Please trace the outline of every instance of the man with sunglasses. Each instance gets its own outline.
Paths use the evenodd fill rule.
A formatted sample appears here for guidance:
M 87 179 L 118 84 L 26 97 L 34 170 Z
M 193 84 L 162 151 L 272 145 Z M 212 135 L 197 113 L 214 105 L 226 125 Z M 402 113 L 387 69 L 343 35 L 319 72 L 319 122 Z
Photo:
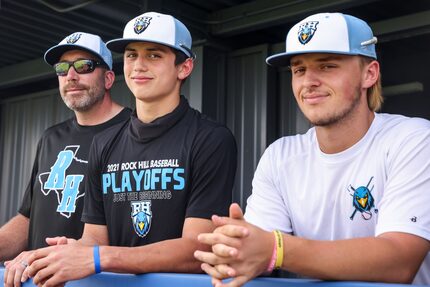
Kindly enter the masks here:
M 129 21 L 124 30 L 123 38 L 108 42 L 108 47 L 115 52 L 124 53 L 124 75 L 126 82 L 136 99 L 136 110 L 126 124 L 101 133 L 95 137 L 90 154 L 89 174 L 82 220 L 86 223 L 82 239 L 76 243 L 39 249 L 30 260 L 29 272 L 35 284 L 57 285 L 103 271 L 134 273 L 161 272 L 201 272 L 200 265 L 193 257 L 194 249 L 205 248 L 197 242 L 198 233 L 213 231 L 213 227 L 210 218 L 214 211 L 227 214 L 233 188 L 237 152 L 234 137 L 226 127 L 210 120 L 190 107 L 185 97 L 180 95 L 181 84 L 191 74 L 195 56 L 191 50 L 192 38 L 185 25 L 170 15 L 148 12 Z
M 11 219 L 0 231 L 0 260 L 10 259 L 22 252 L 13 260 L 5 263 L 6 267 L 4 278 L 5 286 L 19 286 L 21 281 L 26 281 L 26 275 L 22 275 L 32 251 L 27 251 L 47 246 L 46 238 L 64 235 L 77 240 L 81 237 L 84 225 L 81 221 L 84 196 L 84 183 L 88 161 L 89 148 L 95 134 L 107 128 L 124 121 L 130 117 L 131 109 L 121 107 L 111 99 L 110 90 L 114 82 L 115 76 L 112 70 L 112 58 L 111 53 L 99 36 L 81 32 L 77 32 L 70 35 L 46 52 L 44 58 L 47 63 L 53 66 L 58 77 L 59 89 L 63 102 L 76 114 L 73 118 L 49 128 L 44 132 L 39 142 L 30 180 L 18 215 Z

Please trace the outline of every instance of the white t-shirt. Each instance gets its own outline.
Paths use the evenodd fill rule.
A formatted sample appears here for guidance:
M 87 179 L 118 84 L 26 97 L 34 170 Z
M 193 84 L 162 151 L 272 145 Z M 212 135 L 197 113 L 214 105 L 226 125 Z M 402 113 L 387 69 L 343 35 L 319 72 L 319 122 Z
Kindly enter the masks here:
M 260 161 L 253 179 L 253 193 L 248 199 L 245 217 L 247 221 L 269 231 L 277 229 L 301 237 L 318 240 L 334 240 L 361 237 L 377 236 L 386 232 L 406 232 L 430 240 L 430 122 L 424 119 L 403 117 L 399 115 L 375 114 L 375 119 L 365 136 L 357 143 L 345 151 L 335 154 L 325 154 L 319 148 L 314 127 L 305 134 L 281 138 L 267 148 Z M 428 253 L 413 284 L 430 284 L 430 253 Z

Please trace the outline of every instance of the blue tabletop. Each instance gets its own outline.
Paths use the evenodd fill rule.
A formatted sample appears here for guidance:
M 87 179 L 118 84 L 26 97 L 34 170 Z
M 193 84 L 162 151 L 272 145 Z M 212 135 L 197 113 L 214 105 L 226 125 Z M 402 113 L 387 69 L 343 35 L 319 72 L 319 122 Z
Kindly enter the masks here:
M 165 287 L 177 287 L 181 286 L 192 287 L 211 287 L 211 281 L 209 276 L 201 274 L 156 273 L 138 275 L 128 274 L 122 274 L 103 272 L 83 279 L 69 282 L 65 286 L 74 287 L 82 286 L 101 287 L 115 287 L 119 286 L 136 287 L 148 286 Z M 411 287 L 411 285 L 399 284 L 374 283 L 360 282 L 330 281 L 325 281 L 301 279 L 275 278 L 260 277 L 245 284 L 246 287 L 288 287 L 292 286 L 313 287 L 327 287 L 334 286 L 338 287 L 342 286 L 351 287 L 371 287 L 406 286 Z M 0 268 L 0 284 L 3 283 L 4 268 Z M 35 286 L 30 280 L 21 286 L 28 287 Z

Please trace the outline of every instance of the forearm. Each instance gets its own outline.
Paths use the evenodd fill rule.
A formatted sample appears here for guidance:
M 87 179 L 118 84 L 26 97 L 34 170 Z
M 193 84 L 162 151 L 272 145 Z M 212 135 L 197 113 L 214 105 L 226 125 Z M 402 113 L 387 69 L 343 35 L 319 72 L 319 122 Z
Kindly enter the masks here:
M 192 273 L 201 273 L 200 262 L 193 257 L 193 252 L 198 249 L 203 250 L 208 248 L 202 246 L 195 240 L 187 238 L 179 238 L 177 239 L 167 240 L 139 247 L 122 247 L 100 246 L 100 252 L 101 266 L 103 271 L 126 273 L 132 273 L 167 272 Z
M 96 239 L 91 237 L 83 237 L 78 240 L 77 239 L 77 243 L 84 245 L 94 246 L 95 245 L 107 245 L 107 244 L 103 242 L 98 242 L 100 241 Z
M 406 244 L 397 242 L 389 238 L 380 237 L 372 238 L 360 238 L 344 240 L 328 241 L 324 241 L 308 240 L 288 235 L 284 235 L 284 255 L 283 268 L 296 273 L 316 278 L 332 280 L 352 280 L 369 281 L 410 283 L 413 279 L 425 255 L 411 256 L 410 247 Z
M 0 261 L 3 261 L 12 259 L 27 248 L 28 241 L 28 237 L 29 219 L 22 215 L 19 214 L 14 217 L 2 227 L 0 229 Z
M 78 241 L 79 244 L 86 245 L 109 245 L 108 234 L 107 228 L 106 225 L 101 225 L 85 223 L 84 230 L 82 236 Z

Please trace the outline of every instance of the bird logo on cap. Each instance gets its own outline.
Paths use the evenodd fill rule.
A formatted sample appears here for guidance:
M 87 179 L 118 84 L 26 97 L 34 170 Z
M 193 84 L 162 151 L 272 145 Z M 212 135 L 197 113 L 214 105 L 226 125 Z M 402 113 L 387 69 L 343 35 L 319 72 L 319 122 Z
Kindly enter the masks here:
M 309 21 L 311 22 L 306 22 L 300 25 L 299 27 L 298 38 L 300 43 L 304 45 L 308 43 L 311 40 L 317 29 L 318 21 Z
M 82 34 L 80 33 L 75 33 L 71 35 L 66 39 L 67 44 L 68 43 L 69 44 L 73 44 L 77 42 L 80 38 Z
M 152 18 L 153 17 L 149 17 L 146 16 L 142 17 L 137 18 L 134 24 L 134 30 L 136 34 L 139 34 L 143 32 L 149 25 Z

